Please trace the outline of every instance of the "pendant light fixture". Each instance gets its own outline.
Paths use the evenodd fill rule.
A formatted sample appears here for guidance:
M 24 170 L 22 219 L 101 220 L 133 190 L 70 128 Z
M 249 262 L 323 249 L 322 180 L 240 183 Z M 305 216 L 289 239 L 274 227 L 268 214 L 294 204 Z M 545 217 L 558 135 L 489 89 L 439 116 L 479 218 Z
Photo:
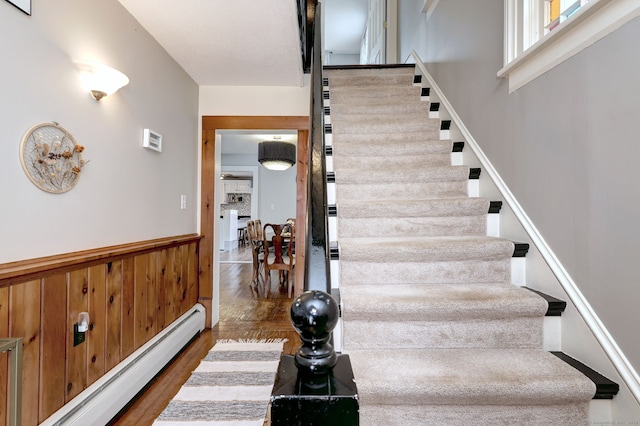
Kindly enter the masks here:
M 266 168 L 270 170 L 280 171 L 288 169 L 296 163 L 296 145 L 286 142 L 276 140 L 260 142 L 258 148 L 258 161 Z

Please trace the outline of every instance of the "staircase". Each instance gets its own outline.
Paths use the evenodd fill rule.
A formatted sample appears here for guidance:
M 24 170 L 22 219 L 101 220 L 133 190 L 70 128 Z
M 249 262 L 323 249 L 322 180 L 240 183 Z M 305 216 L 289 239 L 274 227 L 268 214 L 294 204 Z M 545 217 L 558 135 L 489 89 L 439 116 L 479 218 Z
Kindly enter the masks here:
M 492 207 L 490 201 L 470 194 L 470 177 L 479 172 L 463 165 L 452 165 L 453 142 L 442 137 L 447 123 L 431 117 L 438 106 L 421 99 L 421 88 L 413 85 L 414 67 L 371 68 L 355 67 L 348 69 L 324 69 L 328 90 L 326 105 L 331 120 L 325 131 L 331 134 L 332 166 L 334 171 L 339 251 L 339 282 L 343 323 L 343 350 L 351 359 L 360 400 L 360 425 L 470 425 L 474 424 L 585 425 L 589 420 L 589 403 L 597 391 L 593 381 L 557 356 L 543 349 L 543 323 L 550 304 L 537 293 L 512 284 L 512 259 L 517 246 L 511 241 L 487 235 L 487 214 Z

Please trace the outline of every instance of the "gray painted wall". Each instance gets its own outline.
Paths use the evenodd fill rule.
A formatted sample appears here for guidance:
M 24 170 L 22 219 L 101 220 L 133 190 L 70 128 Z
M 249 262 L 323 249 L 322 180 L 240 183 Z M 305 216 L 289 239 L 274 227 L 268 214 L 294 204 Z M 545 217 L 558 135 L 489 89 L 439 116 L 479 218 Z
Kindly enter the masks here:
M 0 239 L 0 263 L 135 241 L 197 232 L 198 130 L 198 86 L 116 0 L 74 0 L 34 1 L 31 16 L 27 16 L 5 1 L 0 1 L 0 51 L 2 55 L 0 70 Z M 78 184 L 68 193 L 54 195 L 41 191 L 28 180 L 21 166 L 18 152 L 22 137 L 33 124 L 56 121 L 72 134 L 78 143 L 86 148 L 82 158 L 90 161 L 83 169 Z M 128 75 L 131 83 L 118 92 L 97 102 L 82 87 L 74 60 L 91 60 L 116 68 Z M 143 128 L 150 128 L 163 135 L 163 153 L 142 149 Z M 187 198 L 187 210 L 180 210 L 180 197 L 183 193 Z
M 496 77 L 503 59 L 503 0 L 468 1 L 462 0 L 441 0 L 428 23 L 420 12 L 423 0 L 400 1 L 400 58 L 405 59 L 412 48 L 416 50 L 453 106 L 484 151 L 636 369 L 640 369 L 640 343 L 637 326 L 640 321 L 640 284 L 637 255 L 640 238 L 640 189 L 637 172 L 640 155 L 640 56 L 636 53 L 640 37 L 640 19 L 634 20 L 513 93 L 508 95 L 507 80 Z

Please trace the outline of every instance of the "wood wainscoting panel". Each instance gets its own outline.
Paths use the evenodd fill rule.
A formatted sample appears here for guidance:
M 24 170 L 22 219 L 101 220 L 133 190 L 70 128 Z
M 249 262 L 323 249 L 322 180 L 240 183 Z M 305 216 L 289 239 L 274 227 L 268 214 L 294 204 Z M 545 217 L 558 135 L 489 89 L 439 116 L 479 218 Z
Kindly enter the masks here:
M 107 326 L 106 335 L 106 351 L 105 358 L 106 370 L 108 371 L 119 363 L 121 359 L 122 329 L 122 260 L 107 263 L 106 278 L 106 295 L 107 299 L 106 306 L 106 322 Z
M 134 328 L 134 341 L 135 349 L 137 349 L 146 343 L 147 335 L 146 333 L 147 321 L 146 313 L 147 309 L 146 301 L 147 293 L 147 270 L 148 254 L 144 254 L 135 257 L 134 297 L 134 319 L 135 323 Z
M 145 343 L 155 336 L 156 332 L 157 323 L 156 319 L 157 311 L 156 307 L 157 303 L 157 252 L 147 254 L 146 283 L 147 292 L 146 325 L 146 334 Z
M 134 352 L 196 303 L 199 295 L 198 250 L 201 238 L 194 234 L 72 253 L 0 265 L 0 337 L 23 337 L 22 426 L 35 426 L 50 416 Z M 84 342 L 74 346 L 74 325 L 78 320 L 78 313 L 87 311 L 90 316 L 90 324 Z M 8 375 L 8 356 L 0 353 L 0 395 L 7 395 Z M 0 397 L 0 426 L 7 424 L 6 412 L 7 400 Z
M 175 307 L 175 318 L 179 317 L 182 313 L 183 305 L 182 305 L 184 297 L 183 280 L 183 260 L 184 252 L 183 247 L 177 247 L 175 251 L 175 267 L 174 271 L 173 292 L 174 290 L 173 297 L 176 302 Z
M 74 326 L 77 322 L 79 313 L 84 312 L 88 312 L 89 302 L 88 293 L 89 289 L 87 268 L 69 272 L 68 289 L 68 308 L 67 331 L 68 336 L 67 341 L 67 362 L 66 377 L 65 402 L 68 402 L 85 389 L 87 385 L 87 344 L 83 343 L 74 346 Z
M 121 359 L 124 359 L 133 353 L 135 349 L 135 306 L 134 302 L 135 298 L 135 288 L 132 284 L 135 280 L 135 258 L 129 257 L 122 260 L 122 274 L 123 278 L 122 295 L 121 344 Z
M 64 405 L 66 390 L 65 370 L 66 362 L 66 340 L 68 335 L 67 328 L 67 273 L 59 273 L 42 279 L 41 324 L 40 376 L 39 397 L 39 422 L 43 421 L 58 409 Z
M 39 419 L 36 401 L 39 399 L 39 384 L 41 331 L 40 327 L 41 323 L 41 280 L 33 280 L 9 287 L 10 295 L 10 324 L 9 337 L 23 337 L 23 360 L 22 383 L 22 426 L 28 426 L 37 425 Z
M 186 263 L 187 275 L 187 293 L 185 309 L 182 311 L 185 312 L 198 301 L 198 277 L 199 273 L 198 268 L 198 248 L 196 244 L 190 244 L 187 249 Z
M 167 265 L 167 250 L 163 250 L 158 253 L 156 268 L 157 284 L 157 299 L 156 314 L 157 328 L 158 332 L 162 331 L 169 323 L 166 318 L 167 298 L 167 277 L 166 273 Z
M 106 264 L 93 266 L 88 268 L 89 286 L 89 311 L 90 319 L 89 330 L 86 335 L 86 339 L 88 362 L 87 387 L 102 377 L 106 371 L 106 336 L 107 332 L 106 301 Z
M 168 324 L 175 320 L 177 318 L 177 314 L 179 310 L 179 299 L 176 299 L 176 283 L 177 279 L 176 270 L 176 248 L 171 247 L 166 251 L 167 261 L 165 288 L 166 298 L 166 302 L 165 317 Z

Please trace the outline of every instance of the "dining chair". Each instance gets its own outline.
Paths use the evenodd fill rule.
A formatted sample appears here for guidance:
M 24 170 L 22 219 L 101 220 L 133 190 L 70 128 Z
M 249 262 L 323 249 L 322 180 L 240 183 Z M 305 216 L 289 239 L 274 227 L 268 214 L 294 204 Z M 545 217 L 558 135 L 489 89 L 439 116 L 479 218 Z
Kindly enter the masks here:
M 295 266 L 295 231 L 292 224 L 288 237 L 283 235 L 283 229 L 284 225 L 268 223 L 263 226 L 264 245 L 264 263 L 263 267 L 265 275 L 264 284 L 264 293 L 267 298 L 271 283 L 271 271 L 275 270 L 278 271 L 279 281 L 279 285 L 287 284 L 288 297 L 290 298 L 292 293 L 293 277 L 293 270 Z
M 259 283 L 263 265 L 264 263 L 264 252 L 262 248 L 263 244 L 262 229 L 260 219 L 247 221 L 247 230 L 248 238 L 252 255 L 253 271 L 252 275 L 251 288 L 257 292 L 259 292 Z

